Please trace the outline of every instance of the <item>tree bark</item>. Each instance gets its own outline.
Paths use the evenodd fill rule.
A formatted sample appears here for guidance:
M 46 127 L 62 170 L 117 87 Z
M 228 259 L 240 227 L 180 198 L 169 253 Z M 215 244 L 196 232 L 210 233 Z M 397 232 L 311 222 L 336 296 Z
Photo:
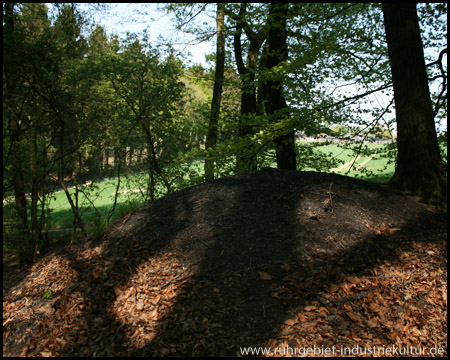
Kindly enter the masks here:
M 218 3 L 217 6 L 216 22 L 217 26 L 217 39 L 216 62 L 215 76 L 213 93 L 213 97 L 211 105 L 211 112 L 208 133 L 206 144 L 206 151 L 214 148 L 217 143 L 218 122 L 219 118 L 223 83 L 224 73 L 225 51 L 225 36 L 224 27 L 225 7 L 225 3 Z M 205 160 L 205 179 L 206 181 L 214 179 L 214 161 L 207 152 Z
M 257 156 L 254 144 L 246 138 L 255 133 L 254 121 L 257 114 L 257 85 L 255 81 L 255 75 L 257 71 L 257 64 L 259 52 L 266 36 L 266 28 L 264 27 L 257 33 L 253 31 L 245 20 L 246 8 L 246 4 L 242 2 L 238 16 L 232 15 L 238 23 L 234 37 L 234 52 L 237 66 L 241 81 L 241 115 L 239 121 L 239 125 L 238 136 L 242 141 L 247 142 L 245 148 L 237 157 L 236 169 L 238 173 L 242 173 L 257 170 Z M 242 30 L 244 30 L 246 35 L 250 42 L 247 57 L 247 62 L 245 66 L 242 57 L 242 51 L 241 40 Z
M 39 221 L 38 216 L 38 208 L 39 192 L 41 188 L 41 184 L 44 179 L 39 175 L 38 162 L 37 137 L 37 133 L 36 124 L 33 124 L 30 131 L 30 154 L 31 190 L 31 207 L 30 211 L 31 219 L 31 233 L 32 241 L 30 238 L 30 248 L 33 247 L 33 253 L 37 244 L 43 244 L 44 237 L 42 231 Z
M 446 208 L 446 187 L 438 144 L 430 95 L 416 7 L 415 3 L 383 3 L 383 11 L 387 42 L 393 82 L 396 111 L 398 156 L 395 172 L 390 182 L 394 186 L 413 193 L 422 197 L 424 201 L 438 204 Z
M 272 69 L 280 65 L 288 59 L 287 39 L 286 22 L 288 14 L 288 3 L 272 3 L 270 7 L 268 19 L 268 52 L 265 66 L 268 72 Z M 272 72 L 268 80 L 264 81 L 262 87 L 266 113 L 269 117 L 270 122 L 274 123 L 281 122 L 285 122 L 289 117 L 288 109 L 283 92 L 283 77 Z M 294 130 L 290 125 L 285 124 L 279 134 L 275 134 L 274 140 L 276 153 L 277 165 L 278 169 L 287 169 L 296 170 L 296 160 Z

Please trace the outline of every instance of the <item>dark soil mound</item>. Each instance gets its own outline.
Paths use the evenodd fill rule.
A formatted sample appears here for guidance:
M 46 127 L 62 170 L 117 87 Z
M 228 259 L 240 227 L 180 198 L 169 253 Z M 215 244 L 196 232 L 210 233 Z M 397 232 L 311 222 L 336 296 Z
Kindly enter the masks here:
M 446 248 L 447 226 L 446 214 L 435 211 L 414 198 L 386 186 L 331 174 L 264 169 L 250 174 L 223 178 L 168 195 L 117 221 L 109 234 L 99 243 L 86 243 L 56 251 L 37 262 L 20 283 L 4 292 L 4 355 L 117 356 L 184 355 L 240 355 L 244 347 L 270 347 L 273 355 L 282 355 L 285 348 L 334 348 L 336 356 L 342 355 L 342 347 L 413 346 L 424 348 L 442 347 L 446 353 Z

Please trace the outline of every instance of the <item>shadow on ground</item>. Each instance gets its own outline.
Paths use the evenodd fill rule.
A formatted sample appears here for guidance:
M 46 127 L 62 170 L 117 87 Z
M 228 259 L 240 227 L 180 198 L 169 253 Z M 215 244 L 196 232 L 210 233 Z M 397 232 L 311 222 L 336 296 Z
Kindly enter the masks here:
M 291 336 L 285 322 L 298 318 L 309 305 L 331 309 L 324 297 L 334 285 L 339 285 L 349 277 L 365 274 L 387 261 L 393 261 L 415 241 L 430 242 L 447 232 L 446 215 L 434 212 L 416 200 L 388 187 L 337 175 L 264 169 L 251 174 L 224 178 L 169 195 L 138 210 L 128 218 L 117 221 L 116 227 L 101 243 L 84 245 L 56 255 L 63 257 L 68 279 L 51 302 L 52 311 L 36 327 L 34 346 L 27 350 L 27 355 L 47 351 L 63 356 L 234 356 L 240 354 L 240 347 L 269 346 L 274 340 Z M 323 325 L 332 336 L 318 341 L 331 346 L 344 334 L 341 320 L 337 317 Z M 376 328 L 365 330 L 388 343 L 394 340 Z M 298 333 L 306 339 L 309 331 L 306 327 Z

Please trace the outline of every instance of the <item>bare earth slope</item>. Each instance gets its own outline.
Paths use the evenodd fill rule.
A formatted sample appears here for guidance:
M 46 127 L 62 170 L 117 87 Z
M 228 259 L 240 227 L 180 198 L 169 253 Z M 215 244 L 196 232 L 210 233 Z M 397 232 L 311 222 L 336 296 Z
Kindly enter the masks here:
M 447 352 L 447 269 L 446 250 L 447 228 L 446 214 L 435 211 L 414 198 L 384 186 L 333 174 L 265 169 L 250 174 L 223 178 L 168 195 L 117 221 L 107 236 L 99 242 L 89 242 L 59 249 L 36 263 L 15 286 L 3 285 L 3 355 L 76 356 L 240 355 L 243 347 L 265 347 L 281 352 L 289 345 L 292 349 L 314 347 L 341 349 L 397 346 L 429 349 L 437 346 Z

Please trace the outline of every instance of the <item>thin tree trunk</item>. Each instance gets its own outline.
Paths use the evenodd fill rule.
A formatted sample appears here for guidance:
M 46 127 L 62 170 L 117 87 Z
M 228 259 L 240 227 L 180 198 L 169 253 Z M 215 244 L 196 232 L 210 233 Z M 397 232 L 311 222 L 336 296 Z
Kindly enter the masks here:
M 74 224 L 77 222 L 81 230 L 84 237 L 86 237 L 86 232 L 80 215 L 78 211 L 77 207 L 74 203 L 64 181 L 64 171 L 65 167 L 64 162 L 64 133 L 65 125 L 63 120 L 60 120 L 61 126 L 60 125 L 59 144 L 59 150 L 58 148 L 59 153 L 58 176 L 58 180 L 60 184 L 64 191 L 70 205 L 74 216 Z
M 214 180 L 214 160 L 208 155 L 208 150 L 212 151 L 217 143 L 218 122 L 219 118 L 224 72 L 225 50 L 225 36 L 224 27 L 225 5 L 224 3 L 217 3 L 217 10 L 216 20 L 217 28 L 217 39 L 216 62 L 215 77 L 212 102 L 211 107 L 211 111 L 206 147 L 207 154 L 205 160 L 205 180 Z
M 35 124 L 31 127 L 30 150 L 30 159 L 31 181 L 32 186 L 31 191 L 31 232 L 30 236 L 32 237 L 30 247 L 33 246 L 35 251 L 36 244 L 42 243 L 43 237 L 42 231 L 39 223 L 38 216 L 38 203 L 40 186 L 41 180 L 38 174 L 37 146 L 37 130 Z
M 147 141 L 147 147 L 149 151 L 150 149 L 151 154 L 147 154 L 148 157 L 149 155 L 149 162 L 150 166 L 163 181 L 169 193 L 171 192 L 171 185 L 164 174 L 161 170 L 159 166 L 153 139 L 149 130 L 142 121 L 141 123 L 142 129 L 143 129 L 146 135 Z M 151 176 L 153 179 L 153 174 L 151 171 Z

